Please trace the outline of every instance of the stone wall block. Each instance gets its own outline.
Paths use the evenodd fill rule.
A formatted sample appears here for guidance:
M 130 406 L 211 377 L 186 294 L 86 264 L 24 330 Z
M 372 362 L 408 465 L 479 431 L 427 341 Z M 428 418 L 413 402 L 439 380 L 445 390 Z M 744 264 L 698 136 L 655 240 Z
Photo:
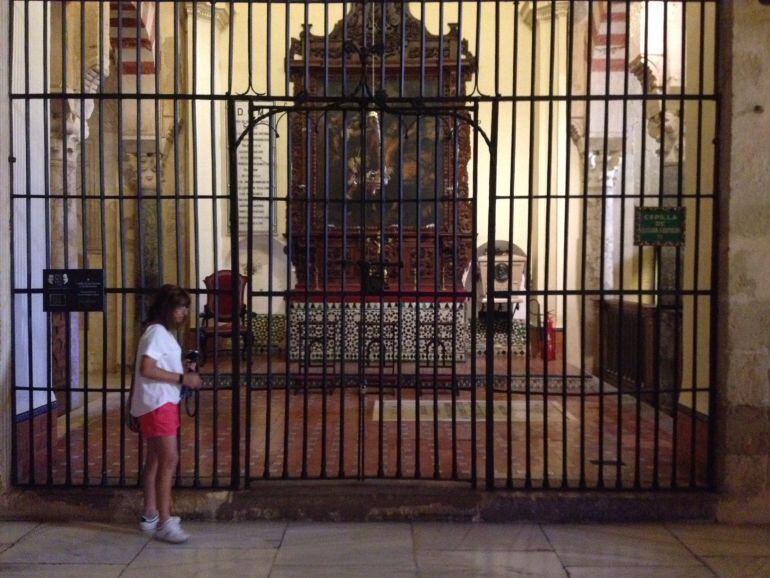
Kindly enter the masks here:
M 762 493 L 767 484 L 768 460 L 767 455 L 761 456 L 727 455 L 725 459 L 725 471 L 722 477 L 721 491 L 732 497 L 754 496 Z
M 733 352 L 727 364 L 728 385 L 724 392 L 725 401 L 730 405 L 747 405 L 766 408 L 770 406 L 770 353 L 766 350 L 754 352 Z
M 770 299 L 755 300 L 731 303 L 730 307 L 728 324 L 729 338 L 728 348 L 734 353 L 767 352 L 770 348 Z
M 757 456 L 762 455 L 770 444 L 770 424 L 768 424 L 768 409 L 764 408 L 745 405 L 738 405 L 728 409 L 725 420 L 726 436 L 726 452 L 740 456 Z

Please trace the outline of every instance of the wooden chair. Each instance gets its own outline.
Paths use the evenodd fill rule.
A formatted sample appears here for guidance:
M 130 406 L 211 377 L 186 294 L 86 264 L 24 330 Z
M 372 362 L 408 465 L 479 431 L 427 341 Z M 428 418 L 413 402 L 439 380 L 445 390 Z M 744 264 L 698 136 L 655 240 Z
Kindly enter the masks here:
M 232 337 L 232 326 L 234 310 L 232 292 L 234 276 L 231 270 L 221 270 L 208 276 L 204 280 L 207 292 L 207 299 L 201 317 L 200 337 L 201 343 L 202 365 L 207 357 L 222 349 L 218 342 Z M 245 358 L 252 334 L 244 299 L 247 277 L 238 273 L 237 277 L 239 301 L 239 339 L 242 343 L 241 355 Z M 238 346 L 233 345 L 233 350 Z

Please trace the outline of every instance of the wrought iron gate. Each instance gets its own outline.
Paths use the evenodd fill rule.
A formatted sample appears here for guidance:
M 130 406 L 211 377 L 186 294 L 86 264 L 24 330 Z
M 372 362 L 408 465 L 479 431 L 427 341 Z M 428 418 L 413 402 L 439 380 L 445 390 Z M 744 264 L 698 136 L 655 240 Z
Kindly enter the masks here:
M 477 234 L 475 205 L 458 152 L 448 155 L 448 176 L 419 178 L 420 172 L 441 171 L 436 150 L 458 151 L 481 135 L 488 145 L 493 144 L 477 123 L 478 107 L 439 103 L 417 107 L 408 98 L 385 98 L 369 96 L 257 110 L 251 101 L 235 101 L 229 104 L 232 140 L 230 157 L 231 207 L 237 198 L 248 197 L 246 212 L 271 215 L 276 203 L 286 203 L 288 225 L 285 263 L 267 263 L 284 273 L 289 291 L 274 289 L 270 273 L 266 288 L 247 287 L 246 319 L 257 317 L 249 305 L 260 298 L 283 301 L 287 316 L 279 349 L 268 338 L 263 362 L 255 361 L 248 346 L 245 365 L 233 359 L 233 379 L 247 385 L 247 415 L 260 415 L 246 427 L 246 480 L 257 478 L 423 478 L 476 481 L 479 449 L 475 424 L 480 423 L 476 390 L 486 383 L 467 352 L 477 350 L 476 321 L 466 314 L 479 300 L 475 285 L 465 282 L 480 275 L 470 252 Z M 291 135 L 305 135 L 291 159 L 305 166 L 325 166 L 313 187 L 310 169 L 292 185 L 289 197 L 258 193 L 255 152 L 255 128 L 272 135 L 272 118 L 285 113 Z M 428 165 L 409 167 L 403 157 L 433 158 Z M 332 180 L 348 184 L 348 191 L 333 198 Z M 249 259 L 237 267 L 252 279 L 254 263 Z M 345 141 L 335 163 L 331 140 Z M 264 447 L 254 452 L 251 443 L 254 434 L 262 436 Z M 430 185 L 424 190 L 404 175 L 416 168 L 416 182 Z M 254 218 L 248 218 L 245 239 L 253 239 Z M 421 150 L 421 133 L 428 133 L 431 149 Z M 407 130 L 416 134 L 414 150 L 408 151 Z M 268 337 L 275 319 L 269 310 L 265 322 Z M 239 108 L 248 111 L 241 127 L 237 120 Z M 323 149 L 320 161 L 311 157 L 317 147 Z M 273 209 L 257 210 L 257 203 L 268 203 Z M 356 168 L 349 170 L 348 154 Z M 458 406 L 466 415 L 458 420 Z M 269 181 L 263 191 L 274 191 Z
M 193 317 L 178 335 L 186 348 L 201 350 L 205 387 L 181 414 L 179 486 L 243 488 L 266 479 L 449 479 L 492 488 L 710 488 L 713 478 L 713 398 L 716 309 L 717 135 L 716 34 L 722 2 L 714 0 L 562 0 L 442 2 L 127 2 L 11 2 L 13 300 L 13 482 L 18 485 L 133 485 L 140 480 L 142 443 L 122 425 L 134 354 L 148 297 L 161 283 L 177 283 L 193 295 Z M 63 301 L 63 286 L 85 274 L 103 282 L 89 311 Z

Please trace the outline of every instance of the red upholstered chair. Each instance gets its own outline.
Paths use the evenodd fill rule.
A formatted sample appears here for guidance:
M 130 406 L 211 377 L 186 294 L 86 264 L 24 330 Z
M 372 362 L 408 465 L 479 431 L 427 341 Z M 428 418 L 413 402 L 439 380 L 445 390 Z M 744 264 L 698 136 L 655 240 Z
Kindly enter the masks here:
M 234 279 L 232 270 L 221 270 L 203 279 L 207 292 L 207 299 L 201 317 L 201 347 L 203 358 L 201 364 L 205 363 L 205 358 L 222 349 L 220 343 L 226 339 L 230 339 L 232 335 L 232 325 L 234 312 L 232 291 Z M 239 334 L 242 341 L 242 354 L 245 358 L 251 336 L 251 328 L 248 322 L 247 312 L 244 300 L 247 277 L 243 275 L 237 274 L 240 319 Z

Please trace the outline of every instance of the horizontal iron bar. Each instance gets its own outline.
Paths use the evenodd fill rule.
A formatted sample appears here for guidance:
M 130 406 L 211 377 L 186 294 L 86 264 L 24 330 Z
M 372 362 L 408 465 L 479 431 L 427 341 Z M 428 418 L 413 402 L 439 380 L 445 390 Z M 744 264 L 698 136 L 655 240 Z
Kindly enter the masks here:
M 342 5 L 342 0 L 231 0 L 221 0 L 220 4 L 229 4 L 276 5 L 291 5 L 300 7 L 306 4 L 310 5 L 317 4 Z M 474 0 L 472 4 L 518 4 L 520 0 Z M 668 0 L 676 3 L 705 4 L 714 4 L 725 0 Z M 176 4 L 185 5 L 189 4 L 189 0 L 152 0 L 153 3 L 166 4 Z M 79 2 L 90 3 L 98 3 L 109 4 L 111 0 L 78 0 Z M 446 3 L 446 0 L 424 0 L 425 5 Z M 42 4 L 60 4 L 62 0 L 40 0 Z M 597 4 L 602 0 L 582 0 L 584 2 L 590 1 Z M 548 0 L 540 0 L 541 5 L 545 5 Z M 348 0 L 347 3 L 352 4 L 356 0 Z M 22 3 L 22 0 L 15 0 L 13 2 Z
M 533 289 L 516 291 L 493 291 L 493 297 L 534 296 L 644 296 L 665 296 L 674 295 L 707 297 L 713 294 L 712 290 L 704 289 L 682 290 L 652 289 L 647 290 L 627 289 L 606 289 L 564 290 L 560 289 L 542 290 Z M 250 291 L 249 295 L 254 296 L 277 297 L 289 297 L 296 296 L 300 305 L 303 297 L 342 297 L 346 296 L 359 297 L 363 294 L 360 290 L 314 290 L 292 289 L 280 291 Z M 459 297 L 470 298 L 473 293 L 461 291 L 434 291 L 430 290 L 416 291 L 401 291 L 393 290 L 372 295 L 363 293 L 369 297 L 385 299 L 389 297 L 417 297 L 444 298 Z M 105 288 L 104 292 L 110 294 L 154 294 L 158 289 L 153 287 L 144 288 L 128 287 L 124 288 Z M 205 289 L 185 288 L 185 292 L 202 295 L 211 294 L 230 295 L 230 289 L 211 290 Z M 14 287 L 11 292 L 16 295 L 41 294 L 45 291 L 41 288 L 22 288 Z
M 188 195 L 139 195 L 91 194 L 36 194 L 14 193 L 10 198 L 17 199 L 56 199 L 101 201 L 102 200 L 136 200 L 151 201 L 162 200 L 166 201 L 185 200 L 228 200 L 230 195 L 212 195 L 208 194 Z M 657 199 L 711 199 L 716 196 L 712 193 L 654 194 L 589 194 L 573 193 L 567 194 L 500 196 L 495 196 L 496 200 L 556 199 Z M 447 197 L 424 197 L 409 199 L 404 199 L 393 201 L 389 199 L 330 199 L 316 198 L 264 196 L 245 197 L 252 200 L 262 202 L 284 202 L 316 204 L 348 204 L 353 203 L 378 204 L 385 202 L 389 205 L 396 203 L 408 204 L 430 202 L 437 200 L 445 202 Z M 347 230 L 353 230 L 352 226 Z
M 616 94 L 524 95 L 503 95 L 497 96 L 475 95 L 464 96 L 460 99 L 453 97 L 435 97 L 425 96 L 418 99 L 411 97 L 388 97 L 384 102 L 390 106 L 397 105 L 407 105 L 413 107 L 418 103 L 417 109 L 426 104 L 451 104 L 453 110 L 473 110 L 471 103 L 538 102 L 577 102 L 590 101 L 594 102 L 615 101 L 670 101 L 674 102 L 687 101 L 705 102 L 717 100 L 717 95 L 712 93 L 658 94 Z M 81 93 L 76 92 L 60 93 L 20 93 L 14 92 L 9 96 L 13 100 L 60 100 L 67 99 L 90 100 L 162 100 L 242 102 L 247 101 L 270 103 L 278 102 L 285 103 L 337 103 L 364 106 L 378 103 L 375 99 L 366 98 L 321 96 L 293 97 L 286 95 L 242 95 L 186 93 Z M 286 108 L 286 111 L 301 113 L 305 111 L 321 109 L 296 108 L 292 105 L 273 105 L 265 104 L 265 108 Z

